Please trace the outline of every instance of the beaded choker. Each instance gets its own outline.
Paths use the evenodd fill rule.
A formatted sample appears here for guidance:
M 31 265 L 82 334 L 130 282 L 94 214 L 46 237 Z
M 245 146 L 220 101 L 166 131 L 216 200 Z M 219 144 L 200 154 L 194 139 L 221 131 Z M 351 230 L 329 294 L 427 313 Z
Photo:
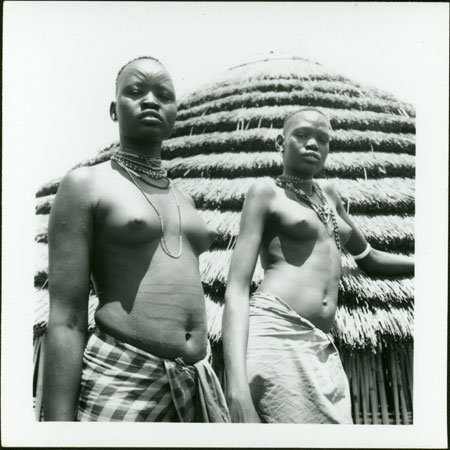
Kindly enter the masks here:
M 154 158 L 140 154 L 131 153 L 120 150 L 112 155 L 111 159 L 130 169 L 138 174 L 143 174 L 154 179 L 158 179 L 167 178 L 167 171 L 162 168 L 162 162 L 160 158 Z
M 302 178 L 291 175 L 283 174 L 277 178 L 281 182 L 293 187 L 294 188 L 302 191 L 304 195 L 312 196 L 313 192 L 310 194 L 306 193 L 304 189 L 305 185 L 313 186 L 313 182 L 312 178 Z
M 301 200 L 311 207 L 325 226 L 330 236 L 334 235 L 334 237 L 338 250 L 341 251 L 341 247 L 339 229 L 335 215 L 319 185 L 311 180 L 307 182 L 312 182 L 313 192 L 315 192 L 323 204 L 319 204 L 311 200 L 307 194 L 299 186 L 300 182 L 304 184 L 305 180 L 296 177 L 285 175 L 281 175 L 275 181 L 278 186 L 284 189 L 286 189 L 292 192 L 296 195 L 297 200 Z

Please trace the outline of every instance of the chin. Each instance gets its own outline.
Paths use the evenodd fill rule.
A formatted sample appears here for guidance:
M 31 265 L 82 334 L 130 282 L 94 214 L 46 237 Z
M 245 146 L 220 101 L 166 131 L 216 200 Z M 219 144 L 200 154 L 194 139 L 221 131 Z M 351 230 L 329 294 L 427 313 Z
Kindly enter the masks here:
M 166 139 L 166 133 L 162 132 L 161 130 L 155 129 L 150 129 L 143 131 L 140 135 L 141 139 L 144 140 L 154 141 L 156 140 L 161 141 L 165 139 Z

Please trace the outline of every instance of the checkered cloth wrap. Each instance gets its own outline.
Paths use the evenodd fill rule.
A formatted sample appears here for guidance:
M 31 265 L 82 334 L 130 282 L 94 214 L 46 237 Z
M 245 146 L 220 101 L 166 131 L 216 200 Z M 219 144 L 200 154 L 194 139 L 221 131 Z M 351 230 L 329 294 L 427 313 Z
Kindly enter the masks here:
M 104 333 L 97 328 L 90 338 L 84 353 L 80 396 L 77 420 L 84 421 L 181 422 L 208 421 L 229 422 L 229 415 L 225 400 L 218 381 L 206 358 L 193 365 L 186 365 L 180 357 L 174 361 L 161 358 L 122 342 Z

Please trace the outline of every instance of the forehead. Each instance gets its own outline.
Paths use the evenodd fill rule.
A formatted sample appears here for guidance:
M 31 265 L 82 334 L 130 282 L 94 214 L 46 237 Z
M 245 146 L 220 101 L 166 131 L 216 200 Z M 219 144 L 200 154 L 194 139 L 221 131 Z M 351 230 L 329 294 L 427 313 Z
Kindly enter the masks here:
M 143 59 L 141 60 L 133 61 L 124 68 L 117 81 L 118 88 L 124 84 L 131 82 L 148 82 L 148 81 L 168 84 L 173 88 L 172 80 L 167 70 L 159 62 L 149 59 Z
M 316 111 L 310 110 L 305 111 L 301 111 L 295 114 L 290 118 L 288 120 L 284 127 L 284 131 L 287 132 L 295 128 L 302 127 L 309 127 L 315 128 L 328 133 L 331 129 L 328 119 L 322 114 Z

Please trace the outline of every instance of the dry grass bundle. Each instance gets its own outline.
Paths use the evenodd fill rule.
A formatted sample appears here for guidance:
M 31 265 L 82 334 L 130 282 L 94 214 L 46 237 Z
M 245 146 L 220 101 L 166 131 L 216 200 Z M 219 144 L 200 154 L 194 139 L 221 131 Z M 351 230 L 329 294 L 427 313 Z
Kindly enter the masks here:
M 180 111 L 178 115 L 178 120 L 183 120 L 202 115 L 209 114 L 221 111 L 229 111 L 241 108 L 252 108 L 262 106 L 277 106 L 286 105 L 309 106 L 343 109 L 365 110 L 385 113 L 400 114 L 406 110 L 406 114 L 410 117 L 414 115 L 413 109 L 409 108 L 405 105 L 398 102 L 374 97 L 369 98 L 353 97 L 346 95 L 319 92 L 305 89 L 288 92 L 252 92 L 229 96 L 221 99 L 213 100 Z
M 356 267 L 356 263 L 349 255 L 344 253 L 342 259 L 342 274 L 339 291 L 340 301 L 350 307 L 356 307 L 363 305 L 368 308 L 375 307 L 388 309 L 392 305 L 400 307 L 412 307 L 414 292 L 413 280 L 409 277 L 393 277 L 389 278 L 369 277 Z M 200 258 L 200 272 L 206 290 L 216 301 L 221 302 L 224 294 L 232 252 L 228 250 L 216 250 L 202 254 Z M 263 270 L 258 258 L 252 282 L 255 287 L 262 280 Z
M 408 216 L 387 215 L 373 216 L 358 215 L 353 217 L 354 221 L 373 247 L 381 250 L 407 252 L 414 250 L 414 217 Z
M 340 348 L 360 349 L 375 348 L 381 342 L 385 343 L 409 340 L 412 336 L 413 330 L 413 312 L 411 308 L 399 307 L 392 305 L 388 309 L 372 307 L 370 308 L 360 305 L 356 308 L 350 308 L 346 305 L 339 305 L 337 312 L 335 325 L 333 329 L 333 334 Z M 36 290 L 35 301 L 35 315 L 34 336 L 35 340 L 45 333 L 48 319 L 48 293 L 47 289 Z M 221 324 L 223 309 L 223 305 L 207 294 L 208 331 L 211 339 L 216 342 L 221 339 Z M 94 313 L 99 301 L 94 295 L 89 297 L 89 328 L 94 328 Z M 228 259 L 228 267 L 230 252 L 215 252 L 214 258 Z M 211 266 L 203 265 L 203 271 L 211 271 Z M 261 278 L 261 268 L 259 267 L 259 278 Z M 217 276 L 223 275 L 217 272 Z
M 288 78 L 281 78 L 253 80 L 237 84 L 232 84 L 225 86 L 218 86 L 212 89 L 204 89 L 181 99 L 179 106 L 180 111 L 208 101 L 215 100 L 234 95 L 252 92 L 269 92 L 301 90 L 312 90 L 320 92 L 343 95 L 347 95 L 351 97 L 375 97 L 382 98 L 387 100 L 396 101 L 392 95 L 386 93 L 374 92 L 373 89 L 367 88 L 339 80 L 334 80 L 333 77 L 325 80 L 322 74 L 317 80 L 310 77 L 290 79 Z
M 406 178 L 392 178 L 360 180 L 349 180 L 333 178 L 329 180 L 335 187 L 352 214 L 412 214 L 414 210 L 414 180 Z M 187 179 L 178 179 L 174 180 L 177 186 L 192 196 L 198 209 L 213 209 L 241 211 L 246 192 L 255 180 L 254 178 L 241 178 L 238 183 L 230 179 L 221 179 L 191 178 Z M 50 195 L 39 199 L 36 208 L 36 214 L 48 214 L 55 195 Z M 262 176 L 262 179 L 273 180 Z
M 358 269 L 350 269 L 344 266 L 342 272 L 339 288 L 339 302 L 349 307 L 355 309 L 363 306 L 369 309 L 374 308 L 383 308 L 388 309 L 394 306 L 408 308 L 412 308 L 414 300 L 414 284 L 412 279 L 403 277 L 381 278 L 376 278 L 368 276 Z
M 44 197 L 39 198 L 36 205 L 36 209 L 35 210 L 36 214 L 49 214 L 50 212 L 51 206 L 54 200 L 55 194 L 51 194 Z
M 392 306 L 389 311 L 382 309 L 376 309 L 372 311 L 365 307 L 351 309 L 344 305 L 340 305 L 337 310 L 335 323 L 332 330 L 332 334 L 337 344 L 341 349 L 352 350 L 375 350 L 380 345 L 389 345 L 412 340 L 413 334 L 413 312 L 408 309 Z M 214 342 L 218 342 L 221 338 L 221 326 L 223 311 L 223 305 L 209 298 L 208 313 L 208 327 L 210 339 Z
M 349 207 L 350 213 L 371 214 L 406 214 L 414 212 L 414 180 L 397 178 L 386 178 L 381 180 L 350 180 L 330 179 L 344 201 Z M 177 185 L 193 197 L 197 207 L 201 209 L 241 210 L 245 194 L 255 179 L 251 178 L 241 178 L 237 184 L 234 180 L 220 179 L 193 179 L 176 179 Z
M 379 344 L 387 345 L 400 342 L 411 341 L 413 337 L 413 327 L 414 319 L 412 310 L 403 308 L 391 307 L 388 312 L 384 309 L 376 309 L 372 311 L 362 306 L 350 309 L 345 305 L 340 305 L 337 310 L 335 323 L 333 327 L 332 333 L 336 341 L 340 348 L 348 348 L 354 350 L 359 350 L 376 349 Z
M 376 249 L 404 252 L 409 252 L 414 250 L 414 218 L 410 216 L 403 217 L 394 215 L 380 216 L 373 216 L 357 215 L 352 217 L 356 224 L 366 237 L 371 245 Z M 239 230 L 240 216 L 240 212 L 212 210 L 200 210 L 199 212 L 202 217 L 210 226 L 218 231 L 221 247 L 228 247 L 237 237 Z
M 414 250 L 414 228 L 413 217 L 408 216 L 404 217 L 392 215 L 384 216 L 361 216 L 354 216 L 353 219 L 373 247 L 382 250 L 405 252 L 410 252 Z M 214 229 L 218 231 L 218 236 L 212 246 L 213 249 L 222 248 L 232 248 L 239 232 L 240 212 L 212 210 L 199 210 L 200 217 Z M 37 243 L 46 243 L 47 239 L 48 215 L 37 215 L 39 225 L 35 240 Z
M 197 116 L 184 120 L 177 121 L 172 137 L 218 131 L 232 131 L 242 129 L 267 128 L 282 128 L 284 118 L 298 109 L 298 105 L 287 105 L 283 106 L 271 106 L 255 108 L 243 108 Z M 323 112 L 329 116 L 333 129 L 352 129 L 404 133 L 415 133 L 415 119 L 398 115 L 359 110 L 353 110 L 320 108 Z
M 232 67 L 209 83 L 202 86 L 202 91 L 214 90 L 232 85 L 242 85 L 248 82 L 256 82 L 267 79 L 291 79 L 332 80 L 345 82 L 350 80 L 334 70 L 314 62 L 298 56 L 286 57 L 264 58 L 236 66 Z M 191 96 L 187 96 L 183 99 L 187 99 Z
M 412 306 L 414 291 L 413 281 L 407 277 L 393 277 L 389 278 L 369 277 L 359 270 L 351 257 L 344 253 L 342 260 L 342 275 L 339 288 L 340 302 L 352 307 L 357 307 L 364 304 L 369 308 L 373 305 L 387 308 L 392 305 Z M 232 251 L 228 250 L 234 243 L 238 229 L 238 214 L 219 215 L 211 211 L 205 211 L 201 213 L 208 222 L 216 224 L 221 216 L 225 218 L 218 228 L 220 233 L 228 238 L 222 238 L 226 244 L 225 249 L 215 249 L 200 255 L 200 271 L 205 290 L 220 302 L 224 293 Z M 48 249 L 46 244 L 37 243 L 35 252 L 36 258 L 35 287 L 40 288 L 46 285 L 48 277 Z M 262 280 L 263 270 L 258 259 L 253 279 L 253 287 Z
M 334 82 L 338 81 L 351 84 L 367 93 L 380 98 L 386 98 L 395 100 L 393 96 L 375 87 L 361 84 L 341 75 L 334 70 L 309 60 L 295 56 L 276 57 L 270 56 L 270 58 L 265 58 L 244 64 L 231 68 L 221 76 L 216 78 L 214 82 L 202 86 L 201 91 L 185 97 L 182 101 L 189 101 L 189 98 L 204 93 L 210 92 L 230 86 L 244 86 L 248 83 L 257 83 L 263 80 L 306 80 L 317 81 L 322 80 Z
M 275 138 L 281 131 L 277 129 L 260 128 L 258 129 L 241 130 L 229 132 L 218 132 L 174 138 L 168 141 L 164 147 L 163 154 L 164 159 L 172 159 L 178 156 L 186 157 L 191 155 L 230 152 L 259 152 L 275 150 Z M 408 134 L 400 134 L 371 131 L 345 130 L 337 130 L 332 133 L 332 139 L 330 143 L 330 151 L 343 152 L 364 151 L 368 152 L 373 151 L 415 154 L 415 146 L 414 135 Z
M 169 176 L 173 178 L 197 177 L 214 178 L 228 178 L 276 176 L 282 173 L 282 162 L 281 155 L 277 152 L 245 152 L 233 153 L 225 152 L 206 155 L 201 154 L 184 158 L 180 157 L 165 162 L 165 166 L 168 170 Z M 404 177 L 413 178 L 415 174 L 415 161 L 413 155 L 376 152 L 354 152 L 350 153 L 329 153 L 325 167 L 317 176 L 325 178 L 333 177 L 346 178 L 366 178 Z

